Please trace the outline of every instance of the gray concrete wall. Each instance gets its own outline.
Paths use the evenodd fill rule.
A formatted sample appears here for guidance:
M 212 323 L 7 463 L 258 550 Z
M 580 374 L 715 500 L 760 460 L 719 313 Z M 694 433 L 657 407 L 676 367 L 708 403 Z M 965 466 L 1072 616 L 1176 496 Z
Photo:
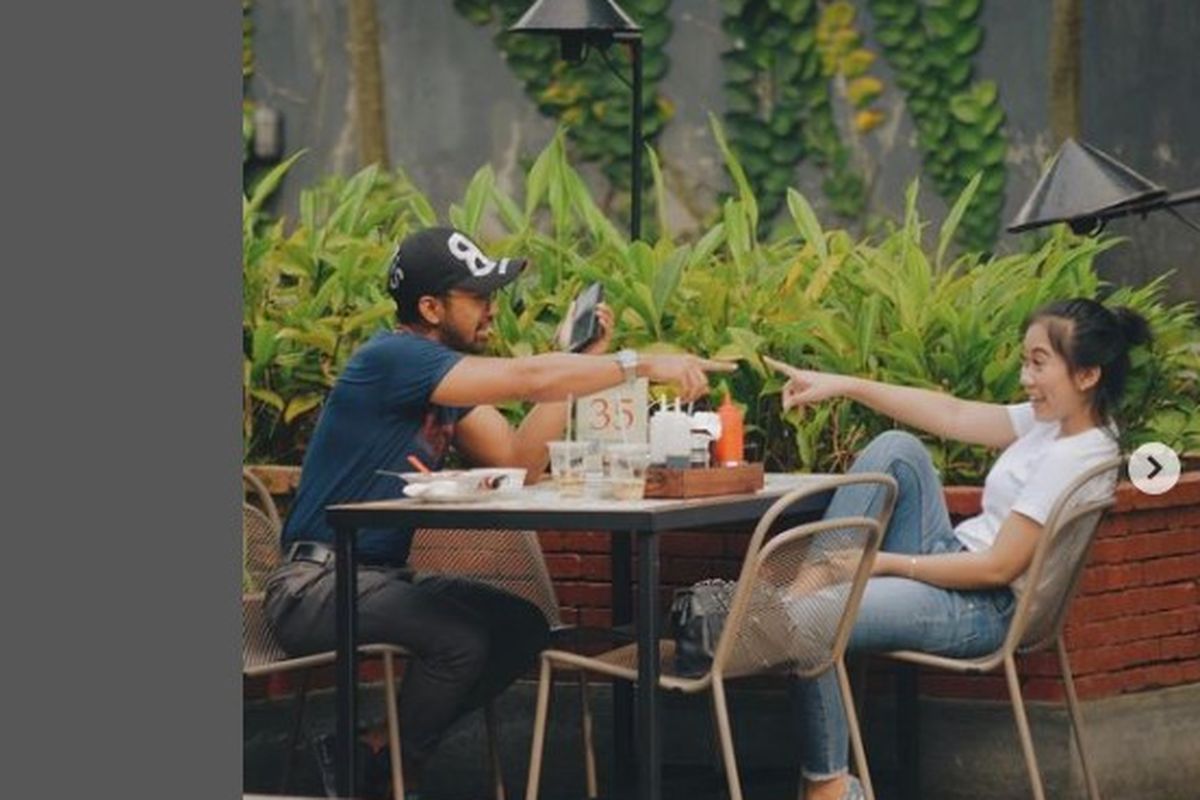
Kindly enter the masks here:
M 491 162 L 506 190 L 519 189 L 520 161 L 543 148 L 554 131 L 554 122 L 539 115 L 493 44 L 494 31 L 477 27 L 459 16 L 450 0 L 389 0 L 379 3 L 389 138 L 393 162 L 404 167 L 442 213 L 461 194 L 473 172 Z M 1196 0 L 1086 0 L 1083 41 L 1083 137 L 1170 189 L 1200 187 L 1200 61 L 1194 52 L 1200 39 L 1200 3 Z M 357 161 L 348 70 L 346 6 L 340 0 L 254 0 L 256 70 L 249 94 L 284 112 L 286 149 L 310 148 L 279 195 L 278 209 L 294 215 L 299 189 L 325 173 L 353 171 Z M 670 218 L 680 231 L 694 227 L 728 183 L 708 127 L 707 112 L 724 112 L 720 55 L 726 44 L 718 0 L 674 0 L 670 9 L 675 30 L 667 47 L 672 69 L 658 88 L 676 104 L 677 114 L 661 136 L 660 149 L 671 193 Z M 985 0 L 982 20 L 987 35 L 976 58 L 977 76 L 998 82 L 1010 146 L 1005 222 L 1016 213 L 1050 154 L 1046 78 L 1050 12 L 1047 0 Z M 1170 284 L 1175 299 L 1200 299 L 1200 235 L 1161 212 L 1144 220 L 1118 220 L 1109 228 L 1132 241 L 1102 257 L 1102 273 L 1111 280 L 1140 282 L 1170 269 L 1178 270 Z M 866 141 L 863 158 L 876 174 L 870 199 L 871 211 L 893 215 L 901 211 L 904 187 L 920 171 L 913 128 L 887 66 L 874 69 L 889 87 L 882 100 L 890 120 Z M 821 212 L 824 202 L 816 172 L 805 166 L 796 181 Z M 945 204 L 929 188 L 924 193 L 921 210 L 936 221 L 945 213 Z M 1017 246 L 1018 240 L 1002 235 L 1001 248 Z M 862 12 L 859 22 L 869 34 L 870 14 Z M 1200 219 L 1200 204 L 1182 211 Z M 600 186 L 594 169 L 588 178 Z

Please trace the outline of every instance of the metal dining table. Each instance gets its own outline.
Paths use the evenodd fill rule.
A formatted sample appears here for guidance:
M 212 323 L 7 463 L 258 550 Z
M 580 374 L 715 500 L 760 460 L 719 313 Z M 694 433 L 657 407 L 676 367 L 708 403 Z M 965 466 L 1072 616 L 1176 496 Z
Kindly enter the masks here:
M 410 498 L 329 506 L 326 517 L 336 533 L 336 635 L 337 779 L 339 796 L 356 798 L 356 774 L 353 768 L 357 722 L 357 649 L 351 645 L 357 639 L 357 613 L 353 575 L 357 531 L 363 528 L 432 529 L 481 529 L 520 530 L 599 531 L 611 534 L 613 625 L 634 623 L 639 654 L 635 704 L 626 684 L 614 686 L 615 756 L 619 768 L 637 762 L 636 798 L 658 800 L 662 797 L 662 762 L 658 646 L 660 635 L 659 585 L 660 581 L 659 541 L 661 532 L 736 526 L 752 527 L 775 500 L 793 489 L 814 485 L 826 475 L 767 474 L 764 488 L 754 493 L 686 499 L 651 499 L 626 501 L 560 496 L 550 487 L 534 486 L 472 503 L 434 503 Z M 795 514 L 818 515 L 829 502 L 830 492 L 814 494 L 792 510 Z M 631 540 L 636 543 L 637 559 L 636 621 L 633 616 Z

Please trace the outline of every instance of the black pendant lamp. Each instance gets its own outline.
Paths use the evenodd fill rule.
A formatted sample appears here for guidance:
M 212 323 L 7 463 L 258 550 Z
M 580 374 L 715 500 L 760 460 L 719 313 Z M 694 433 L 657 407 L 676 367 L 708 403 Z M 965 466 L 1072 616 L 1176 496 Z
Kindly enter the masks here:
M 585 44 L 602 47 L 612 42 L 614 33 L 640 33 L 641 29 L 618 5 L 610 0 L 537 0 L 508 31 L 558 35 L 561 41 L 563 60 L 576 64 L 583 58 L 583 48 Z
M 1016 233 L 1059 222 L 1066 222 L 1074 232 L 1082 234 L 1098 232 L 1109 219 L 1132 214 L 1143 214 L 1162 208 L 1168 209 L 1188 225 L 1195 226 L 1170 207 L 1200 200 L 1200 190 L 1171 194 L 1165 189 L 1109 155 L 1085 143 L 1067 139 L 1007 230 Z

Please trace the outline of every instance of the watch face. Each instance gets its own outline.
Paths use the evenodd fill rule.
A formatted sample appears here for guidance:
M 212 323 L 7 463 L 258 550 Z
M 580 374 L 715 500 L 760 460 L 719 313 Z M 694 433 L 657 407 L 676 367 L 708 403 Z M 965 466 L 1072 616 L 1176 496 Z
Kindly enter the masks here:
M 636 371 L 638 360 L 636 351 L 626 349 L 616 352 L 616 360 L 622 371 L 626 381 L 630 381 L 636 377 Z

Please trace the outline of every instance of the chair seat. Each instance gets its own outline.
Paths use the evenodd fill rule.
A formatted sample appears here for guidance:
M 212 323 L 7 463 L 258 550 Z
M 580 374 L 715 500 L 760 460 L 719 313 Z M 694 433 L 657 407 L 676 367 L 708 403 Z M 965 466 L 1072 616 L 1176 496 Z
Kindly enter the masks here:
M 614 628 L 587 626 L 561 625 L 550 630 L 550 648 L 564 650 L 586 655 L 598 655 L 636 641 L 633 632 L 627 627 Z
M 956 658 L 909 650 L 902 650 L 889 652 L 883 655 L 888 658 L 909 663 L 940 668 L 952 671 L 974 674 L 980 674 L 993 671 L 1003 660 L 1003 651 L 996 652 L 973 658 Z
M 638 645 L 630 644 L 593 656 L 582 655 L 578 653 L 554 649 L 544 651 L 543 658 L 569 668 L 582 669 L 637 683 Z M 701 691 L 711 685 L 711 672 L 697 677 L 680 676 L 675 669 L 675 641 L 663 638 L 659 643 L 659 684 L 661 688 L 688 693 Z
M 273 658 L 264 654 L 249 653 L 245 655 L 243 663 L 243 674 L 248 677 L 257 677 L 277 672 L 284 672 L 333 664 L 336 660 L 336 651 L 325 651 L 304 656 Z M 397 658 L 405 658 L 412 654 L 407 649 L 396 645 L 374 643 L 359 646 L 358 651 L 362 656 L 379 657 L 389 653 Z

